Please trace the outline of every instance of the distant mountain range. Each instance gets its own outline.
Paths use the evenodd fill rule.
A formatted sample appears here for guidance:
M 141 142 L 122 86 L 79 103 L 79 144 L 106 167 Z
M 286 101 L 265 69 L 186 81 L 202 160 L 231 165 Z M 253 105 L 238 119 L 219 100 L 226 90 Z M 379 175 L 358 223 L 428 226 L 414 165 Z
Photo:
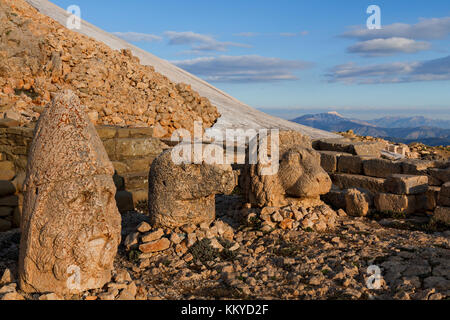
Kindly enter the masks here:
M 434 146 L 443 145 L 450 145 L 450 121 L 446 120 L 435 120 L 420 116 L 414 117 L 385 117 L 377 119 L 364 121 L 357 119 L 347 118 L 336 112 L 327 112 L 329 113 L 310 114 L 302 116 L 292 120 L 293 122 L 324 130 L 338 132 L 353 130 L 355 134 L 366 136 L 380 137 L 388 140 L 405 143 L 420 142 L 425 144 Z

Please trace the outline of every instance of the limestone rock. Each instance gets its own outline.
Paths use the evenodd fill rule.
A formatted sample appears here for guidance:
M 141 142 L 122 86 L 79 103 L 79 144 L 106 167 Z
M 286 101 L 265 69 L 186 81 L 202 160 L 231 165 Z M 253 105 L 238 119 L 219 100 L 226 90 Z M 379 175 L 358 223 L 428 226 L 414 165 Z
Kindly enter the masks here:
M 331 174 L 331 178 L 334 184 L 341 189 L 358 188 L 362 188 L 368 190 L 373 193 L 385 192 L 384 185 L 385 179 L 381 178 L 370 177 L 362 175 L 346 174 L 342 174 L 334 173 L 336 174 Z
M 450 208 L 450 182 L 446 182 L 448 183 L 443 184 L 440 191 L 438 199 L 438 204 L 442 206 L 449 206 Z
M 170 240 L 166 238 L 163 238 L 158 240 L 146 243 L 143 244 L 139 246 L 139 250 L 144 253 L 148 253 L 162 251 L 168 249 L 170 246 Z
M 8 284 L 14 281 L 14 278 L 10 269 L 5 269 L 2 276 L 0 278 L 0 286 L 7 284 Z
M 433 219 L 435 221 L 443 223 L 449 226 L 450 226 L 450 207 L 441 207 L 437 206 L 434 212 Z
M 428 189 L 428 177 L 426 176 L 409 175 L 401 174 L 395 174 L 387 178 L 385 182 L 385 191 L 396 194 L 416 194 L 425 193 Z
M 402 163 L 388 160 L 384 159 L 371 159 L 363 161 L 363 167 L 364 175 L 374 177 L 382 178 L 386 178 L 394 174 L 400 174 L 403 172 L 402 167 Z
M 13 162 L 9 161 L 0 161 L 0 180 L 12 180 L 16 174 Z
M 387 193 L 381 193 L 376 195 L 374 201 L 376 209 L 381 212 L 400 213 L 407 214 L 415 212 L 417 207 L 416 202 L 416 197 L 413 195 L 399 195 Z
M 353 216 L 365 216 L 368 214 L 371 203 L 371 197 L 369 193 L 360 190 L 353 188 L 355 189 L 350 189 L 345 192 L 346 207 L 346 211 L 348 215 Z
M 12 182 L 4 180 L 0 180 L 0 197 L 7 196 L 15 193 L 16 191 L 16 189 Z
M 310 140 L 297 132 L 287 131 L 279 132 L 279 166 L 277 171 L 270 174 L 263 175 L 262 171 L 270 166 L 260 162 L 256 164 L 246 163 L 241 181 L 248 202 L 260 207 L 271 206 L 282 206 L 288 204 L 293 201 L 297 201 L 303 198 L 318 198 L 320 195 L 325 194 L 331 189 L 331 179 L 321 166 L 321 157 L 319 153 L 312 149 Z M 267 153 L 268 157 L 273 156 L 271 152 L 271 136 L 265 138 L 267 143 L 268 149 Z M 257 149 L 259 153 L 265 151 Z
M 160 154 L 152 164 L 149 175 L 149 210 L 152 225 L 158 227 L 165 227 L 174 228 L 189 224 L 199 224 L 204 222 L 211 223 L 215 218 L 215 194 L 230 194 L 234 189 L 237 183 L 237 173 L 233 171 L 230 165 L 209 164 L 205 163 L 199 164 L 176 164 L 172 159 L 172 154 L 171 150 L 167 150 Z
M 21 225 L 22 229 L 19 264 L 19 285 L 24 292 L 52 292 L 58 294 L 74 293 L 101 287 L 110 280 L 113 263 L 120 240 L 121 218 L 114 200 L 116 190 L 112 178 L 114 169 L 92 124 L 84 112 L 77 97 L 69 90 L 56 96 L 52 103 L 44 111 L 35 129 L 35 135 L 30 149 L 25 186 L 25 197 Z

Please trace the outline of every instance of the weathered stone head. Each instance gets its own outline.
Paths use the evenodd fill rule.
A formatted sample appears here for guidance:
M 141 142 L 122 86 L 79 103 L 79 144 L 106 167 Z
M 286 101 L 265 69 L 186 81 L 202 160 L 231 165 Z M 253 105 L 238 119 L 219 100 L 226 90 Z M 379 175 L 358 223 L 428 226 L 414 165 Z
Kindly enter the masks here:
M 154 226 L 173 228 L 182 226 L 188 224 L 199 224 L 205 222 L 211 223 L 215 218 L 215 194 L 230 194 L 234 189 L 237 184 L 237 173 L 233 171 L 230 165 L 212 164 L 203 163 L 201 164 L 176 164 L 172 159 L 172 150 L 166 150 L 157 157 L 152 164 L 149 175 L 149 210 L 151 221 Z
M 121 219 L 114 200 L 116 189 L 112 179 L 114 170 L 96 130 L 85 114 L 76 96 L 70 91 L 64 91 L 55 98 L 42 114 L 37 124 L 34 137 L 29 154 L 22 221 L 22 232 L 19 267 L 19 280 L 21 289 L 27 292 L 38 292 L 73 293 L 101 287 L 110 280 L 113 262 L 120 241 Z
M 262 207 L 267 206 L 282 206 L 297 201 L 307 199 L 318 199 L 322 194 L 326 194 L 331 189 L 331 180 L 327 173 L 320 167 L 320 155 L 312 148 L 310 140 L 306 137 L 297 132 L 289 131 L 284 131 L 279 133 L 279 141 L 278 145 L 279 155 L 278 159 L 279 163 L 278 170 L 270 175 L 262 175 L 263 169 L 269 165 L 258 162 L 257 164 L 246 164 L 241 180 L 247 199 L 251 204 Z M 262 139 L 267 139 L 267 143 L 261 145 L 271 146 L 271 136 Z M 268 154 L 269 158 L 273 156 L 272 147 L 269 148 Z M 263 152 L 259 147 L 258 152 Z M 277 161 L 275 157 L 273 161 Z

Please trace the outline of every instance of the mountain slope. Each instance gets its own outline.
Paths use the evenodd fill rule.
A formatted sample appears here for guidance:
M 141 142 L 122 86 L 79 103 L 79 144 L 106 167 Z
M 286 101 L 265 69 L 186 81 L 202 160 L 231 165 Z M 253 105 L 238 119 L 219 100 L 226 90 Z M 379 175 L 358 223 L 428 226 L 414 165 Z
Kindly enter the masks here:
M 390 140 L 408 143 L 415 142 L 422 142 L 431 145 L 450 145 L 450 129 L 445 129 L 434 127 L 425 126 L 413 127 L 401 127 L 397 128 L 383 127 L 378 127 L 370 121 L 364 121 L 346 118 L 341 115 L 334 112 L 328 113 L 310 114 L 299 117 L 292 121 L 320 129 L 336 132 L 341 132 L 353 130 L 355 134 L 363 136 L 370 136 L 383 138 Z M 394 123 L 400 123 L 402 119 L 398 118 Z M 404 124 L 408 121 L 407 119 Z M 415 119 L 411 117 L 410 119 Z
M 400 128 L 423 127 L 435 127 L 445 129 L 450 129 L 450 120 L 440 120 L 430 119 L 422 116 L 408 117 L 397 117 L 387 116 L 389 117 L 384 117 L 377 119 L 367 121 L 374 125 L 383 127 L 394 128 Z
M 166 61 L 155 56 L 135 46 L 130 44 L 115 36 L 104 31 L 85 21 L 82 21 L 81 29 L 76 31 L 93 38 L 107 45 L 114 50 L 129 49 L 134 55 L 140 59 L 141 64 L 153 66 L 156 71 L 164 75 L 174 82 L 178 83 L 182 82 L 191 85 L 193 90 L 197 92 L 202 96 L 208 98 L 214 106 L 216 106 L 221 116 L 213 127 L 214 128 L 222 131 L 228 128 L 243 128 L 247 129 L 272 128 L 277 128 L 289 130 L 295 130 L 314 138 L 335 138 L 340 136 L 332 133 L 312 128 L 271 116 L 250 107 L 204 81 L 196 77 Z M 64 25 L 65 25 L 70 13 L 46 0 L 25 0 L 42 13 Z

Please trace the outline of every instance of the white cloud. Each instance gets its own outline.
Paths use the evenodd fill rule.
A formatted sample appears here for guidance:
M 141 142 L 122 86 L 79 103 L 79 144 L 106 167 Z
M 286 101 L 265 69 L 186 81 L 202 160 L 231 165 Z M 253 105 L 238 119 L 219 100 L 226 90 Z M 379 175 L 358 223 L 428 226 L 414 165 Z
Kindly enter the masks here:
M 169 45 L 186 45 L 190 46 L 194 52 L 205 51 L 227 51 L 229 47 L 233 47 L 250 48 L 251 46 L 247 44 L 238 43 L 230 42 L 221 42 L 217 40 L 212 36 L 195 33 L 191 31 L 181 32 L 167 31 L 163 34 L 169 38 Z
M 231 56 L 205 57 L 188 60 L 178 61 L 172 61 L 179 67 L 204 78 L 208 81 L 223 82 L 254 82 L 284 80 L 295 80 L 299 78 L 292 72 L 310 67 L 312 63 L 296 60 L 286 60 L 278 58 L 271 58 L 254 55 L 246 55 L 244 56 Z
M 386 83 L 414 82 L 425 81 L 450 80 L 450 56 L 442 58 L 424 61 L 408 62 L 401 62 L 360 66 L 354 63 L 350 63 L 339 65 L 331 69 L 327 76 L 330 82 L 337 82 L 365 84 Z
M 351 30 L 342 34 L 343 37 L 354 38 L 361 40 L 369 40 L 373 39 L 399 37 L 411 39 L 429 40 L 436 39 L 443 39 L 450 35 L 450 17 L 444 17 L 442 18 L 429 18 L 427 19 L 421 18 L 418 23 L 414 24 L 397 23 L 389 25 L 383 25 L 381 29 L 376 29 L 370 30 L 365 27 L 357 26 L 351 27 Z
M 373 57 L 376 56 L 383 56 L 390 55 L 398 53 L 415 53 L 421 51 L 428 50 L 431 48 L 431 44 L 427 42 L 413 40 L 404 38 L 394 37 L 393 38 L 381 39 L 376 39 L 359 42 L 351 46 L 346 50 L 351 53 L 356 53 L 365 56 Z
M 143 33 L 131 32 L 113 32 L 113 34 L 122 39 L 129 42 L 151 42 L 158 41 L 162 40 L 162 37 L 156 35 Z

